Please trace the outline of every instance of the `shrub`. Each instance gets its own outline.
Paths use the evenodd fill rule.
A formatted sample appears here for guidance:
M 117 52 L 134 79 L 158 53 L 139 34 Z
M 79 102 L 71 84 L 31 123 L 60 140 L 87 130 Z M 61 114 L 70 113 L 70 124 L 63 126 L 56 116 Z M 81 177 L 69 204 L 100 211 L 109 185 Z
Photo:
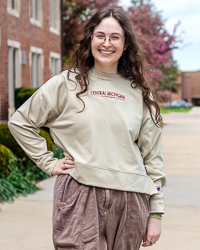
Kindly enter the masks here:
M 10 149 L 5 146 L 1 144 L 0 145 L 0 178 L 5 176 L 9 175 L 11 170 L 8 166 L 9 159 L 15 158 L 15 156 Z
M 14 198 L 12 197 L 18 197 L 21 193 L 24 197 L 28 194 L 36 192 L 35 191 L 41 189 L 36 186 L 34 182 L 30 181 L 27 177 L 24 177 L 22 172 L 19 170 L 17 161 L 14 158 L 10 158 L 8 162 L 8 168 L 12 170 L 8 176 L 4 178 L 0 178 L 0 202 L 13 202 Z
M 0 202 L 4 201 L 9 203 L 14 201 L 14 197 L 18 197 L 21 194 L 25 196 L 30 193 L 32 193 L 40 189 L 35 185 L 34 181 L 37 180 L 42 180 L 50 177 L 48 175 L 34 164 L 30 159 L 26 168 L 24 168 L 23 163 L 24 163 L 22 159 L 14 157 L 11 157 L 15 155 L 13 153 L 7 163 L 7 169 L 9 169 L 9 175 L 5 176 L 4 175 L 2 179 L 0 176 Z M 58 147 L 54 144 L 54 157 L 60 159 L 64 157 L 63 150 Z M 8 150 L 10 153 L 9 149 Z
M 39 134 L 46 139 L 47 143 L 47 146 L 48 150 L 54 152 L 54 144 L 49 133 L 42 129 L 40 129 L 40 133 Z
M 20 169 L 25 177 L 30 180 L 33 181 L 38 181 L 46 179 L 50 177 L 48 174 L 47 174 L 36 165 L 33 161 L 29 160 L 28 164 L 27 164 L 26 168 L 22 167 Z
M 28 99 L 32 96 L 35 91 L 37 91 L 38 88 L 37 88 L 21 87 L 20 88 L 16 88 L 15 91 L 15 106 L 17 110 L 27 99 Z
M 12 135 L 8 127 L 8 124 L 6 123 L 2 123 L 4 124 L 0 124 L 0 135 L 1 141 L 0 143 L 4 145 L 8 148 L 19 158 L 24 159 L 24 164 L 26 167 L 30 159 L 24 151 L 20 146 Z M 40 135 L 46 139 L 47 143 L 47 147 L 50 151 L 54 152 L 54 145 L 49 133 L 45 131 L 42 129 L 40 129 Z
M 7 123 L 4 123 L 0 124 L 0 139 L 1 137 L 0 143 L 4 145 L 12 151 L 17 157 L 22 158 L 23 158 L 25 154 L 21 147 L 19 145 L 14 138 L 11 133 L 8 127 L 8 125 Z

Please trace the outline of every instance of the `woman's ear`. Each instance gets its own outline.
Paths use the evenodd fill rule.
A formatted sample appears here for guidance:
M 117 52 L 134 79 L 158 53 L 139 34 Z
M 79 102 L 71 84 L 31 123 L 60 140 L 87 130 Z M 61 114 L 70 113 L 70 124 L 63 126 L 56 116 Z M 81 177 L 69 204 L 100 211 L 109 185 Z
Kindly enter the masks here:
M 128 48 L 128 44 L 125 44 L 124 47 L 123 51 L 124 51 Z

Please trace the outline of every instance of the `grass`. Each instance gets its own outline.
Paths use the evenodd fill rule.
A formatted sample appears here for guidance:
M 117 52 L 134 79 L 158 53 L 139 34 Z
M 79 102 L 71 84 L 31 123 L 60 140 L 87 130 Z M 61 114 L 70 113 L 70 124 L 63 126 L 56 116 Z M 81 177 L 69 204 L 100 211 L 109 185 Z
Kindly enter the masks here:
M 161 107 L 161 114 L 167 114 L 175 112 L 176 113 L 186 113 L 190 111 L 192 109 L 190 108 L 175 108 Z

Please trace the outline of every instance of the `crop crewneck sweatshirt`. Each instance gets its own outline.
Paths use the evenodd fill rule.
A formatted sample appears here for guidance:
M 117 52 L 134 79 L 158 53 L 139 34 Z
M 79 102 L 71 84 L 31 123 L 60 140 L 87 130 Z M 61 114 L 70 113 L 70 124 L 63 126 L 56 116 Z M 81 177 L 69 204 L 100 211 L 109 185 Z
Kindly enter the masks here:
M 69 170 L 69 174 L 76 180 L 82 184 L 105 188 L 150 194 L 150 213 L 164 213 L 164 207 L 163 186 L 165 185 L 166 175 L 162 172 L 163 160 L 162 142 L 161 138 L 162 130 L 155 125 L 152 120 L 149 111 L 142 98 L 142 91 L 138 88 L 131 88 L 131 81 L 118 74 L 111 74 L 102 72 L 97 70 L 93 67 L 88 72 L 88 78 L 89 82 L 87 92 L 80 96 L 85 104 L 85 109 L 81 112 L 77 113 L 83 109 L 83 103 L 75 95 L 80 91 L 80 87 L 75 78 L 76 73 L 70 73 L 70 79 L 74 81 L 68 80 L 67 75 L 68 69 L 52 77 L 46 82 L 24 103 L 17 109 L 8 122 L 9 129 L 16 140 L 25 152 L 36 164 L 40 168 L 50 176 L 53 169 L 58 160 L 51 151 L 48 151 L 46 140 L 39 135 L 39 128 L 43 126 L 49 127 L 51 136 L 55 144 L 64 151 L 64 156 L 72 156 L 74 159 L 75 168 Z

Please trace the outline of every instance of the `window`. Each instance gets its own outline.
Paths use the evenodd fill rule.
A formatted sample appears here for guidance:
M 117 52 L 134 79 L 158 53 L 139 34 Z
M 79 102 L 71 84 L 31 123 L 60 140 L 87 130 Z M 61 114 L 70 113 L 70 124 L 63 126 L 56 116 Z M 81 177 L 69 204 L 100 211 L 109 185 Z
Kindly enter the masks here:
M 31 0 L 30 3 L 30 21 L 31 23 L 36 25 L 40 27 L 42 26 L 42 0 Z
M 39 88 L 42 85 L 43 81 L 43 50 L 39 48 L 35 47 L 31 47 L 30 57 L 31 75 L 31 87 L 35 88 Z
M 20 71 L 21 67 L 21 59 L 20 61 L 21 56 L 20 43 L 12 40 L 8 40 L 7 45 L 8 43 L 8 94 L 8 99 L 9 106 L 8 113 L 9 119 L 15 110 L 15 88 L 21 87 Z
M 20 0 L 7 0 L 7 12 L 10 14 L 16 16 L 14 17 L 19 17 L 20 11 Z
M 49 62 L 50 66 L 50 77 L 51 77 L 60 72 L 60 54 L 54 52 L 50 52 L 50 64 Z
M 59 17 L 60 5 L 60 1 L 56 0 L 49 0 L 50 12 L 50 32 L 51 32 L 58 35 L 60 34 L 60 21 Z

